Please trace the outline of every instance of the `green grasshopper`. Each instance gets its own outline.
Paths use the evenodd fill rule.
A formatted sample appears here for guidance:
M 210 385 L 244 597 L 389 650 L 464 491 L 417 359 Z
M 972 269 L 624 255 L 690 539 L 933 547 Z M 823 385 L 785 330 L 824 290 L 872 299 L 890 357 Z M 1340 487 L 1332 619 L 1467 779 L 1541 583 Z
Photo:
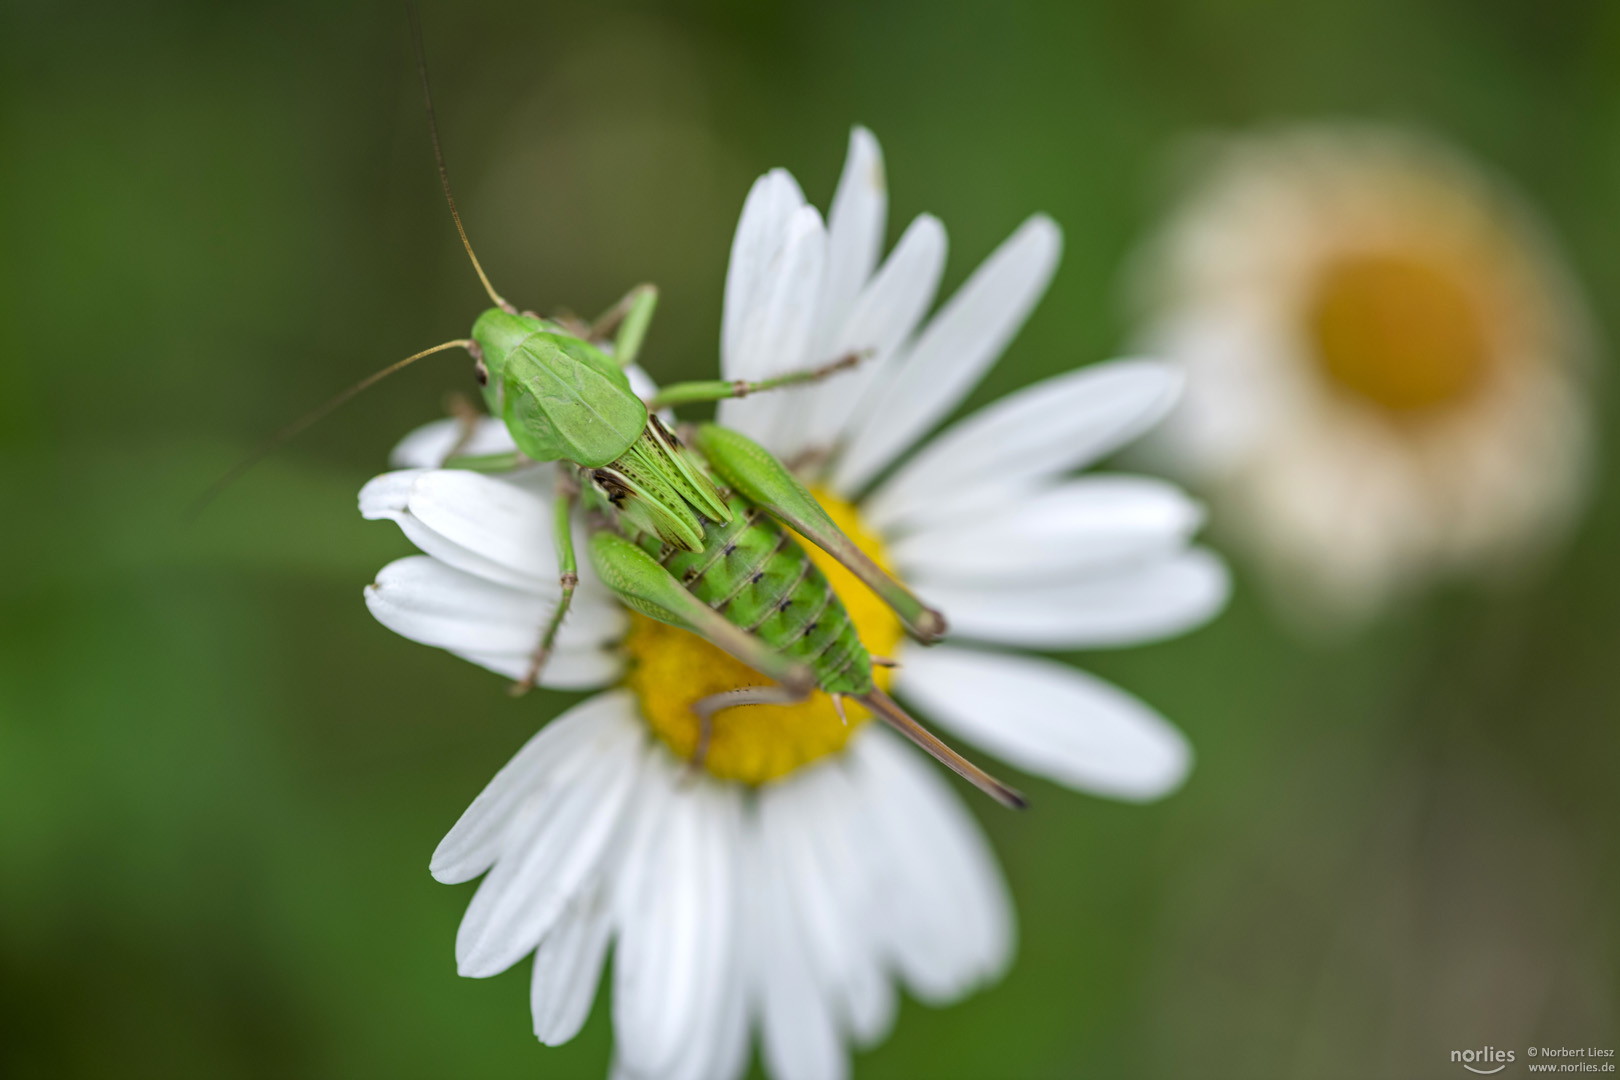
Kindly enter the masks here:
M 655 415 L 663 406 L 715 401 L 817 380 L 859 361 L 856 357 L 758 382 L 705 381 L 671 384 L 646 404 L 633 392 L 625 370 L 638 354 L 658 299 L 655 288 L 640 285 L 589 328 L 571 319 L 546 319 L 518 309 L 496 292 L 474 253 L 451 194 L 420 51 L 418 61 L 436 161 L 449 209 L 472 265 L 494 305 L 476 318 L 471 337 L 436 345 L 378 372 L 270 440 L 278 444 L 381 378 L 425 356 L 459 347 L 470 353 L 489 413 L 505 422 L 517 453 L 448 459 L 445 466 L 498 472 L 542 462 L 560 463 L 554 522 L 561 594 L 517 693 L 537 682 L 580 582 L 573 540 L 573 516 L 584 510 L 592 569 L 628 608 L 698 635 L 774 681 L 774 685 L 744 687 L 708 696 L 692 705 L 701 725 L 693 767 L 704 761 L 715 712 L 736 706 L 798 703 L 816 689 L 829 694 L 841 716 L 845 697 L 858 701 L 947 766 L 1006 806 L 1024 807 L 1024 797 L 958 754 L 906 713 L 872 679 L 872 660 L 834 589 L 788 530 L 820 547 L 874 591 L 919 641 L 932 642 L 945 633 L 946 620 L 864 554 L 836 525 L 788 468 L 753 440 L 710 422 L 688 429 L 684 441 Z
M 1022 806 L 1023 798 L 937 739 L 874 684 L 870 658 L 834 589 L 788 530 L 819 546 L 875 592 L 920 641 L 935 641 L 947 628 L 943 617 L 883 570 L 844 535 L 787 467 L 753 440 L 710 422 L 690 428 L 690 445 L 665 427 L 655 412 L 662 406 L 719 400 L 819 379 L 856 362 L 856 357 L 758 382 L 704 381 L 672 384 L 646 404 L 633 392 L 623 368 L 635 360 L 656 304 L 656 289 L 641 285 L 590 329 L 519 312 L 490 288 L 495 305 L 478 316 L 471 338 L 457 343 L 471 353 L 489 412 L 503 421 L 518 449 L 516 453 L 446 461 L 447 466 L 501 471 L 534 461 L 563 464 L 555 502 L 554 527 L 562 592 L 520 691 L 537 681 L 579 583 L 572 520 L 580 507 L 587 513 L 589 559 L 596 574 L 628 608 L 697 634 L 776 683 L 713 694 L 692 705 L 701 723 L 694 765 L 703 761 L 715 712 L 743 705 L 798 703 L 816 688 L 830 695 L 841 712 L 844 696 L 859 702 L 1004 805 Z M 611 354 L 592 343 L 615 330 Z

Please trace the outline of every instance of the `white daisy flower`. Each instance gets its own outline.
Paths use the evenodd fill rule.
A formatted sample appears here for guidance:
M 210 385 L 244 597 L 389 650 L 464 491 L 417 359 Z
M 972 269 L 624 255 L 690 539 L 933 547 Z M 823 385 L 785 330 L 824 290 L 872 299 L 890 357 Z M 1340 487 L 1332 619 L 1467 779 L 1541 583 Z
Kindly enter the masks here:
M 460 973 L 490 977 L 534 952 L 532 1006 L 536 1036 L 551 1045 L 571 1039 L 588 1013 L 611 940 L 617 1076 L 715 1079 L 741 1075 L 757 1027 L 768 1072 L 779 1080 L 847 1076 L 849 1048 L 881 1041 L 893 1020 L 897 982 L 923 1001 L 944 1004 L 999 976 L 1012 957 L 1014 918 L 997 864 L 973 818 L 930 763 L 852 706 L 846 727 L 824 693 L 799 706 L 735 708 L 718 714 L 700 778 L 681 779 L 698 737 L 692 702 L 758 678 L 697 636 L 625 611 L 582 565 L 580 589 L 541 682 L 556 688 L 610 687 L 550 723 L 496 776 L 440 845 L 430 868 L 445 883 L 485 876 L 457 934 Z M 958 643 L 921 649 L 905 640 L 895 615 L 817 548 L 809 552 L 833 583 L 870 650 L 899 662 L 877 677 L 945 729 L 1029 772 L 1123 800 L 1152 800 L 1179 786 L 1191 763 L 1186 739 L 1141 701 L 1059 662 L 1004 652 L 1009 647 L 1066 649 L 1130 644 L 1175 634 L 1209 619 L 1227 595 L 1223 565 L 1191 542 L 1201 511 L 1172 485 L 1131 475 L 1071 476 L 1140 433 L 1171 406 L 1179 380 L 1166 366 L 1137 360 L 1097 366 L 1039 383 L 955 425 L 878 484 L 872 482 L 958 405 L 998 356 L 1047 286 L 1059 253 L 1058 229 L 1043 216 L 1029 220 L 927 321 L 946 253 L 943 227 L 920 216 L 879 267 L 886 200 L 878 143 L 857 128 L 827 226 L 785 171 L 761 177 L 746 200 L 726 281 L 722 360 L 724 377 L 757 379 L 858 351 L 867 357 L 852 376 L 722 404 L 720 417 L 797 465 L 845 533 L 949 614 Z M 398 467 L 362 490 L 362 514 L 396 521 L 423 553 L 388 565 L 365 594 L 375 617 L 401 634 L 519 679 L 560 592 L 550 530 L 551 464 L 499 476 L 436 468 L 459 436 L 449 420 L 418 430 L 394 452 Z M 485 420 L 470 454 L 512 449 L 502 425 Z
M 1229 140 L 1217 148 L 1207 174 L 1144 254 L 1139 281 L 1146 347 L 1184 365 L 1188 392 L 1158 435 L 1168 456 L 1210 493 L 1217 526 L 1256 552 L 1289 612 L 1321 625 L 1350 625 L 1433 576 L 1490 572 L 1513 565 L 1558 537 L 1570 522 L 1584 489 L 1592 430 L 1583 387 L 1590 326 L 1540 227 L 1499 181 L 1430 140 L 1372 127 L 1308 127 Z

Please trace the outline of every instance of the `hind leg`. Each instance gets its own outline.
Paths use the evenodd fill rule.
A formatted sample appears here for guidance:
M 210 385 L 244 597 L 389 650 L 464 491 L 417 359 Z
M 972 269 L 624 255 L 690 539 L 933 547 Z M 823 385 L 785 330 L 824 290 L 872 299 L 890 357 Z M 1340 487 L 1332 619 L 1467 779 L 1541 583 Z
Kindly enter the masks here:
M 881 598 L 921 642 L 932 643 L 947 630 L 946 619 L 879 566 L 842 532 L 802 483 L 774 455 L 740 433 L 710 423 L 699 425 L 695 443 L 715 473 L 715 477 L 834 558 Z
M 690 707 L 699 719 L 699 737 L 688 768 L 692 774 L 703 767 L 713 732 L 713 716 L 723 709 L 751 705 L 794 705 L 805 701 L 810 695 L 809 688 L 796 688 L 780 685 L 744 687 L 712 694 L 700 699 Z

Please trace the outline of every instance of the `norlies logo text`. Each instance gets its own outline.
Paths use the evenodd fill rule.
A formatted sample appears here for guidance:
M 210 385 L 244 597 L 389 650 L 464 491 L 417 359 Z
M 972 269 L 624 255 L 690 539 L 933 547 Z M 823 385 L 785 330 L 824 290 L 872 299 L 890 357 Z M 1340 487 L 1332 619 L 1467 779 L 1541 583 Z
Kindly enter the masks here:
M 1479 1049 L 1457 1050 L 1451 1051 L 1451 1062 L 1460 1063 L 1471 1072 L 1483 1075 L 1488 1075 L 1500 1072 L 1515 1059 L 1515 1051 L 1498 1049 L 1488 1046 Z

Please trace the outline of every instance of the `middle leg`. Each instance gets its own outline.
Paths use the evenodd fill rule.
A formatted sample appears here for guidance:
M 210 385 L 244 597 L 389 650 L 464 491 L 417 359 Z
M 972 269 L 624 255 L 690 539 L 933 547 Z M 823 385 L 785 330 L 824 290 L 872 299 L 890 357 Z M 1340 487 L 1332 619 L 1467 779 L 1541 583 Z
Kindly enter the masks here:
M 537 684 L 553 648 L 579 582 L 572 536 L 572 509 L 580 493 L 578 482 L 566 468 L 559 466 L 556 495 L 554 502 L 554 540 L 558 552 L 559 566 L 560 599 L 543 632 L 524 677 L 509 687 L 509 693 L 515 697 L 525 694 Z

